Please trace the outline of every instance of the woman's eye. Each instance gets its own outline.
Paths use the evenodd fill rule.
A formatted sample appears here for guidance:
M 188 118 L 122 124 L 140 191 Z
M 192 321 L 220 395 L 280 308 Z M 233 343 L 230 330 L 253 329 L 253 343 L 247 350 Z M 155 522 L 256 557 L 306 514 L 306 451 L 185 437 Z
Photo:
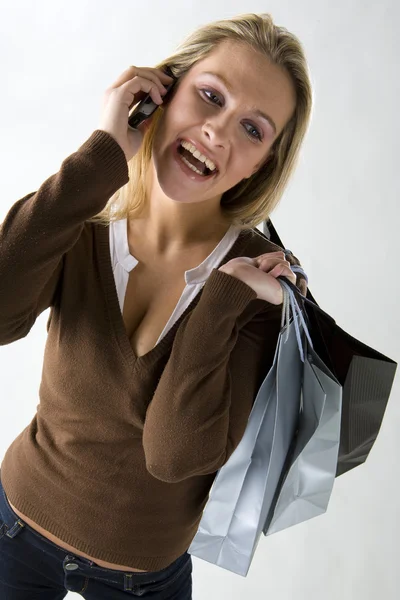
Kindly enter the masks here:
M 252 130 L 256 132 L 256 134 L 250 134 L 250 137 L 259 139 L 260 141 L 262 140 L 262 136 L 260 131 L 250 123 L 245 124 L 249 125 L 251 129 Z M 212 98 L 210 97 L 214 97 L 218 99 L 218 97 L 215 93 L 210 90 L 201 90 L 205 95 L 207 99 L 211 101 L 215 105 L 217 103 L 210 99 Z M 208 92 L 210 95 L 209 97 L 207 94 Z M 248 129 L 245 130 L 249 133 Z
M 258 129 L 254 127 L 254 126 L 249 123 L 246 124 L 252 127 L 250 128 L 256 132 L 256 133 L 254 136 L 252 133 L 252 137 L 256 137 L 257 138 L 261 141 L 262 140 L 262 136 Z
M 213 96 L 216 98 L 218 98 L 218 97 L 215 93 L 210 90 L 202 90 L 202 93 L 203 91 L 207 98 L 208 99 L 210 99 L 212 95 Z M 210 96 L 207 95 L 207 92 L 210 93 Z M 214 104 L 216 103 L 212 101 Z

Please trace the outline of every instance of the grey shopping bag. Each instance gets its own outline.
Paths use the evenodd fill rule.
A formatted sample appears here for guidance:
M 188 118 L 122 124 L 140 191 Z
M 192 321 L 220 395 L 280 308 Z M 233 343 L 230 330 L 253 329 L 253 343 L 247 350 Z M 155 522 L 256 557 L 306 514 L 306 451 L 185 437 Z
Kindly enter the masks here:
M 190 554 L 243 576 L 247 574 L 273 500 L 286 458 L 294 436 L 299 416 L 303 365 L 299 351 L 299 339 L 301 328 L 295 319 L 280 331 L 273 364 L 256 397 L 243 438 L 229 460 L 218 472 L 213 485 L 196 534 L 188 550 Z
M 300 412 L 298 430 L 293 443 L 293 451 L 288 454 L 290 465 L 286 473 L 283 484 L 278 487 L 278 498 L 273 504 L 263 530 L 264 535 L 270 535 L 320 515 L 326 512 L 335 480 L 340 440 L 342 400 L 342 387 L 306 340 L 302 397 L 302 408 Z

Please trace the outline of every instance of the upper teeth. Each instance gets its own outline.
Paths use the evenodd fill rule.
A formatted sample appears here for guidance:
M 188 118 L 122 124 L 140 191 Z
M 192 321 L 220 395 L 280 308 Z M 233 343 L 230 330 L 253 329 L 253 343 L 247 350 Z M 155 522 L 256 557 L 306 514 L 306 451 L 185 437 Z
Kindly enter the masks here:
M 197 159 L 206 164 L 206 165 L 210 171 L 214 171 L 216 168 L 215 164 L 207 157 L 198 151 L 195 146 L 189 142 L 183 140 L 182 142 L 181 140 L 181 145 L 187 150 L 191 152 Z

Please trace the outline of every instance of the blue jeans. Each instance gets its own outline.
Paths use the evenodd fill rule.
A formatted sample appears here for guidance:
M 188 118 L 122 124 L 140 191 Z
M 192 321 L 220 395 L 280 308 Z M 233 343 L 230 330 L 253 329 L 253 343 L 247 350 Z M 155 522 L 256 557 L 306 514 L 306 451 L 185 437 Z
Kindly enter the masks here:
M 122 571 L 99 567 L 92 561 L 83 557 L 73 555 L 41 535 L 21 520 L 16 513 L 12 510 L 0 481 L 0 600 L 62 600 L 69 591 L 78 593 L 87 600 L 124 599 L 128 597 L 144 596 L 150 600 L 192 600 L 192 556 L 186 552 L 170 565 L 160 571 L 143 573 Z

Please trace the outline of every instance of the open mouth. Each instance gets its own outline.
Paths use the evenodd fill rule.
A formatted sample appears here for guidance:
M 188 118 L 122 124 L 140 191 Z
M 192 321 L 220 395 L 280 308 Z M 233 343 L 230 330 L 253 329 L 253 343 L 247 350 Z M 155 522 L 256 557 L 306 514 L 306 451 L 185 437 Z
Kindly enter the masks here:
M 212 171 L 207 167 L 205 163 L 196 158 L 190 151 L 184 148 L 181 144 L 181 140 L 178 140 L 175 146 L 175 151 L 177 159 L 181 164 L 184 169 L 190 170 L 192 175 L 196 175 L 200 178 L 204 179 L 208 179 L 214 176 L 218 173 L 218 168 Z

